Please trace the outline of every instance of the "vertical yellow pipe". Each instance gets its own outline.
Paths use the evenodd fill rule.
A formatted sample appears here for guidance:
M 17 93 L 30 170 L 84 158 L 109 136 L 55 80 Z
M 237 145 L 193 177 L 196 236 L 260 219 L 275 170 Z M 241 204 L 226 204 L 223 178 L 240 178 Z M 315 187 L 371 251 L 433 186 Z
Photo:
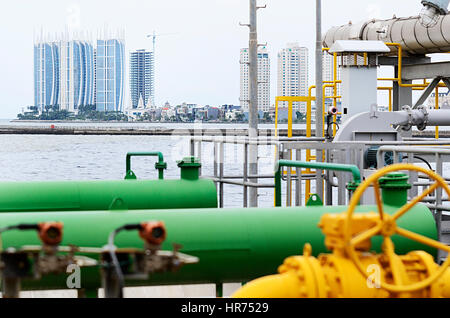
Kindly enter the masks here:
M 280 98 L 276 97 L 275 102 L 275 137 L 278 137 L 278 115 L 279 99 Z M 275 160 L 277 160 L 276 155 L 278 150 L 276 144 L 275 146 Z M 276 206 L 276 199 L 275 194 L 276 190 L 274 190 L 274 206 Z
M 275 98 L 275 137 L 278 137 L 278 98 L 279 97 Z
M 288 103 L 288 138 L 292 138 L 293 134 L 292 133 L 293 117 L 292 115 L 293 107 L 293 103 L 291 98 Z
M 312 135 L 312 89 L 316 88 L 317 89 L 315 85 L 314 85 L 309 88 L 309 96 L 307 104 L 307 128 L 306 135 L 309 139 Z M 308 201 L 311 195 L 311 181 L 306 179 L 305 184 L 305 206 Z M 307 148 L 306 153 L 306 161 L 309 162 L 312 160 L 311 155 L 311 150 Z M 311 169 L 307 169 L 305 173 L 312 173 Z
M 288 103 L 288 138 L 292 138 L 293 136 L 293 113 L 292 115 L 293 109 L 293 101 L 291 98 Z M 292 203 L 292 180 L 290 183 L 290 192 L 289 194 L 290 200 Z M 292 161 L 292 149 L 290 152 L 290 158 Z
M 338 108 L 337 107 L 337 53 L 333 53 L 333 76 L 334 86 L 333 90 L 334 94 L 334 107 Z M 333 136 L 335 136 L 337 132 L 337 126 L 335 125 L 333 125 Z M 334 115 L 334 122 L 337 122 L 337 115 Z
M 389 91 L 389 112 L 392 112 L 392 88 L 391 88 L 387 91 Z

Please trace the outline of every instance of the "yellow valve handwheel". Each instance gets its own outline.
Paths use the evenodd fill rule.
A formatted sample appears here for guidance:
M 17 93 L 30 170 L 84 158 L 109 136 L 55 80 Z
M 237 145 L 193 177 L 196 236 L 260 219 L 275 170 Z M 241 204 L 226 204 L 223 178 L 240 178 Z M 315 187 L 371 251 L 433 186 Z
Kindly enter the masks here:
M 363 276 L 369 279 L 369 275 L 362 264 L 355 249 L 358 244 L 367 240 L 376 235 L 380 235 L 384 237 L 383 246 L 383 251 L 387 255 L 392 272 L 394 284 L 390 284 L 383 281 L 379 282 L 380 287 L 388 291 L 396 293 L 404 293 L 413 292 L 427 287 L 436 281 L 446 270 L 450 263 L 450 258 L 447 258 L 445 262 L 431 275 L 427 278 L 419 282 L 413 284 L 409 284 L 405 281 L 405 277 L 402 273 L 399 264 L 399 257 L 395 254 L 394 245 L 391 239 L 392 235 L 396 234 L 429 246 L 449 252 L 450 252 L 450 247 L 444 244 L 426 237 L 401 228 L 397 227 L 396 221 L 414 206 L 439 187 L 443 188 L 450 198 L 450 189 L 443 178 L 432 171 L 416 166 L 409 164 L 395 164 L 386 167 L 378 171 L 366 179 L 356 190 L 350 202 L 344 227 L 344 240 L 346 252 Z M 403 206 L 392 216 L 384 212 L 378 179 L 389 173 L 404 170 L 421 172 L 429 176 L 431 180 L 437 181 L 424 191 L 418 196 Z M 379 221 L 376 226 L 352 237 L 352 216 L 363 194 L 372 184 L 376 200 L 379 216 Z

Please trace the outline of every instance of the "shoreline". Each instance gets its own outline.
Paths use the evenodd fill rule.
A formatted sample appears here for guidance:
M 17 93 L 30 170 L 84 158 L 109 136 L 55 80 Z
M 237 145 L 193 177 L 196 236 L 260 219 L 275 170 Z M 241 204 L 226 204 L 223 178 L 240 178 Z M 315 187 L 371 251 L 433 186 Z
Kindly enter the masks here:
M 200 129 L 188 128 L 165 128 L 161 127 L 147 128 L 119 127 L 59 127 L 55 126 L 54 128 L 48 127 L 31 127 L 12 126 L 8 127 L 0 127 L 0 135 L 16 135 L 20 134 L 25 135 L 124 135 L 147 136 L 203 136 L 248 136 L 248 129 L 244 128 L 204 128 Z M 259 129 L 260 136 L 270 136 L 275 137 L 275 129 Z M 306 136 L 306 129 L 294 129 L 292 133 L 296 136 Z M 287 137 L 287 129 L 279 129 L 279 136 Z
M 65 120 L 67 121 L 59 120 L 33 120 L 5 119 L 12 123 L 60 123 L 67 124 L 71 123 L 90 124 L 106 124 L 110 123 L 115 124 L 159 124 L 163 125 L 168 124 L 176 124 L 180 125 L 184 124 L 188 125 L 199 124 L 222 125 L 237 125 L 235 124 L 244 125 L 248 125 L 248 122 L 189 122 L 158 122 L 124 121 L 85 121 Z M 269 123 L 261 122 L 258 124 L 274 124 L 276 123 Z M 305 123 L 296 123 L 299 124 L 307 124 Z
M 112 135 L 157 136 L 235 136 L 248 136 L 248 128 L 202 128 L 198 129 L 192 128 L 171 128 L 157 127 L 147 128 L 125 127 L 60 127 L 56 126 L 52 127 L 26 126 L 0 126 L 0 135 Z M 413 131 L 413 137 L 430 138 L 435 138 L 435 132 L 431 130 L 427 131 Z M 275 129 L 271 128 L 262 128 L 258 130 L 260 136 L 275 137 Z M 294 137 L 306 137 L 306 129 L 298 128 L 294 128 L 292 132 Z M 281 137 L 287 137 L 288 131 L 286 128 L 278 129 L 278 135 Z M 450 138 L 450 130 L 440 132 L 440 138 Z M 312 129 L 312 135 L 314 135 L 314 129 Z

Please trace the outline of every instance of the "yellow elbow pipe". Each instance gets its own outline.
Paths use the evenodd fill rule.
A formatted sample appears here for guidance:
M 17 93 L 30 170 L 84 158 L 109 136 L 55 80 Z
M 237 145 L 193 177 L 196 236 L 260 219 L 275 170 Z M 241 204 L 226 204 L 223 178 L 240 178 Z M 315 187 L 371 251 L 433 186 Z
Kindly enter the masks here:
M 232 297 L 235 298 L 302 298 L 301 290 L 306 288 L 300 281 L 297 274 L 292 271 L 283 274 L 273 275 L 260 278 L 248 283 L 235 293 Z

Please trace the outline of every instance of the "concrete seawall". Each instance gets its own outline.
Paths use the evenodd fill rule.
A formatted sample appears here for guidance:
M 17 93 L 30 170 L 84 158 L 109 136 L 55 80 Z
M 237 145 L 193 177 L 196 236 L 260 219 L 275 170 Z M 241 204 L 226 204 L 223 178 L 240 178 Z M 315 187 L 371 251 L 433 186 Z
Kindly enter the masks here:
M 178 136 L 246 136 L 248 135 L 247 129 L 235 128 L 203 129 L 195 129 L 189 128 L 185 129 L 157 128 L 135 128 L 121 127 L 117 128 L 111 127 L 50 127 L 40 127 L 8 126 L 6 127 L 0 127 L 0 134 L 17 134 L 56 135 L 135 135 L 140 136 L 144 135 L 151 136 L 169 136 L 173 135 Z M 435 138 L 435 132 L 430 130 L 420 132 L 416 130 L 413 134 L 414 137 L 430 138 Z M 259 129 L 259 136 L 275 136 L 275 129 Z M 306 136 L 306 129 L 293 129 L 293 137 L 302 137 Z M 450 131 L 440 131 L 440 137 L 445 138 L 450 138 Z M 283 137 L 287 137 L 287 129 L 279 129 L 279 136 Z M 314 136 L 314 129 L 311 134 Z

